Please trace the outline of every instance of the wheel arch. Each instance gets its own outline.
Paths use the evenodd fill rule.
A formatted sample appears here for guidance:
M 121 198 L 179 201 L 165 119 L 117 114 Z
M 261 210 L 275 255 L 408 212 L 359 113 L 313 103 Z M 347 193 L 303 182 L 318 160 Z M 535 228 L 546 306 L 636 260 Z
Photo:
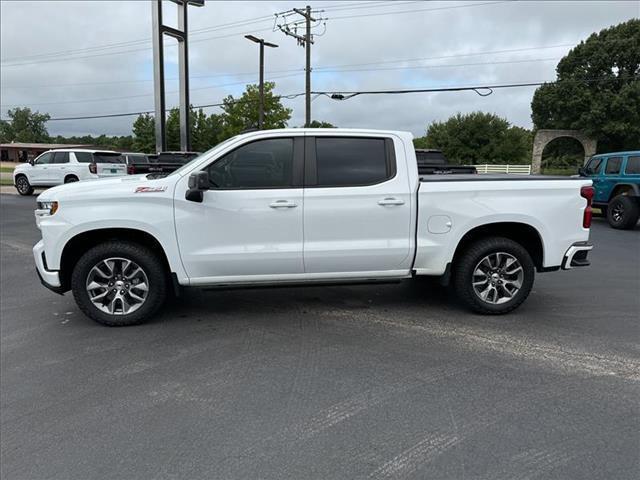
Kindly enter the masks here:
M 79 177 L 77 174 L 73 173 L 68 173 L 70 174 L 66 174 L 63 181 L 66 183 L 68 179 L 72 177 L 79 181 Z
M 531 257 L 536 268 L 539 272 L 543 269 L 544 255 L 544 246 L 541 235 L 537 229 L 529 224 L 518 222 L 496 222 L 478 226 L 470 230 L 464 234 L 458 243 L 453 256 L 452 263 L 454 264 L 461 253 L 465 251 L 467 247 L 476 241 L 482 238 L 493 237 L 502 237 L 510 239 L 522 245 L 527 251 Z
M 636 197 L 640 197 L 640 187 L 638 184 L 630 183 L 617 183 L 609 196 L 608 202 L 611 202 L 615 197 L 619 195 L 624 194 Z
M 102 228 L 82 232 L 77 234 L 66 242 L 61 255 L 59 272 L 61 285 L 65 290 L 69 290 L 71 283 L 71 276 L 75 265 L 82 255 L 94 246 L 113 240 L 122 241 L 127 241 L 141 245 L 150 249 L 160 258 L 168 275 L 172 272 L 167 254 L 160 241 L 153 235 L 145 231 L 133 228 Z

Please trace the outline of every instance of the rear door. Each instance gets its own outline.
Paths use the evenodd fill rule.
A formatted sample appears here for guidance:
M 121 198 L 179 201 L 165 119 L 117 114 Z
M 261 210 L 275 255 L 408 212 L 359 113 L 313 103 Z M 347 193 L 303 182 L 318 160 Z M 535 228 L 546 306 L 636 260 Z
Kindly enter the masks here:
M 99 177 L 105 177 L 122 176 L 127 174 L 126 162 L 124 158 L 121 154 L 113 152 L 93 152 L 93 160 L 96 165 L 96 172 Z
M 52 185 L 59 185 L 64 183 L 65 176 L 70 171 L 68 170 L 69 164 L 69 152 L 61 152 L 58 151 L 54 152 L 53 163 L 49 165 L 48 173 L 51 186 Z
M 363 275 L 367 272 L 387 272 L 393 275 L 398 274 L 392 272 L 408 269 L 410 264 L 410 239 L 412 228 L 410 191 L 403 151 L 396 160 L 394 139 L 377 136 L 365 136 L 359 137 L 320 135 L 306 138 L 304 208 L 304 256 L 305 272 L 310 274 L 351 273 L 355 276 Z

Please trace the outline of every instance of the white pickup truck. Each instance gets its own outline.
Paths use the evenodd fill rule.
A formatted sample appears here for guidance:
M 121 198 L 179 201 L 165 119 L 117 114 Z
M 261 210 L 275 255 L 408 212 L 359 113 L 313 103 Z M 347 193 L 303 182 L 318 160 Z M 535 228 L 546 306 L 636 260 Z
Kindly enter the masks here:
M 185 287 L 396 281 L 422 275 L 440 277 L 443 283 L 452 285 L 465 305 L 479 313 L 503 314 L 519 306 L 531 292 L 535 273 L 588 265 L 592 187 L 589 179 L 562 177 L 455 175 L 423 175 L 419 172 L 410 132 L 336 129 L 285 129 L 247 133 L 227 140 L 160 180 L 137 176 L 75 183 L 50 189 L 39 196 L 35 216 L 43 238 L 33 249 L 37 270 L 44 285 L 60 294 L 71 290 L 80 309 L 97 322 L 111 326 L 138 324 L 154 316 L 167 296 Z

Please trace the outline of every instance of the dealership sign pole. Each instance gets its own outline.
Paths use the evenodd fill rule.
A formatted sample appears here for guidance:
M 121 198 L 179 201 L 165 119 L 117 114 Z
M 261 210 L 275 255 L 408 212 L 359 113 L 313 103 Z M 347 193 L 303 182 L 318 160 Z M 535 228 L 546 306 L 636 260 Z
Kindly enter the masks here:
M 162 0 L 152 0 L 153 39 L 154 84 L 156 152 L 167 151 L 166 134 L 166 107 L 164 75 L 164 54 L 163 39 L 165 34 L 176 39 L 179 47 L 179 73 L 180 147 L 182 151 L 190 151 L 189 106 L 188 34 L 187 11 L 189 5 L 200 7 L 204 5 L 204 0 L 170 0 L 178 5 L 178 29 L 163 25 Z

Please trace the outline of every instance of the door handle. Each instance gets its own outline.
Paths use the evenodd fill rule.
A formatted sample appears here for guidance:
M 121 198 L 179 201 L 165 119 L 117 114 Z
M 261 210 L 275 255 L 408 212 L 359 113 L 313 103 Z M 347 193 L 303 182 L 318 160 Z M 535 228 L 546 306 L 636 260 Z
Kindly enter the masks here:
M 291 202 L 287 200 L 278 200 L 271 203 L 269 204 L 270 208 L 293 208 L 297 207 L 297 203 Z
M 378 205 L 384 206 L 397 205 L 403 205 L 405 202 L 403 200 L 393 197 L 387 197 L 383 199 L 379 201 L 378 200 Z

